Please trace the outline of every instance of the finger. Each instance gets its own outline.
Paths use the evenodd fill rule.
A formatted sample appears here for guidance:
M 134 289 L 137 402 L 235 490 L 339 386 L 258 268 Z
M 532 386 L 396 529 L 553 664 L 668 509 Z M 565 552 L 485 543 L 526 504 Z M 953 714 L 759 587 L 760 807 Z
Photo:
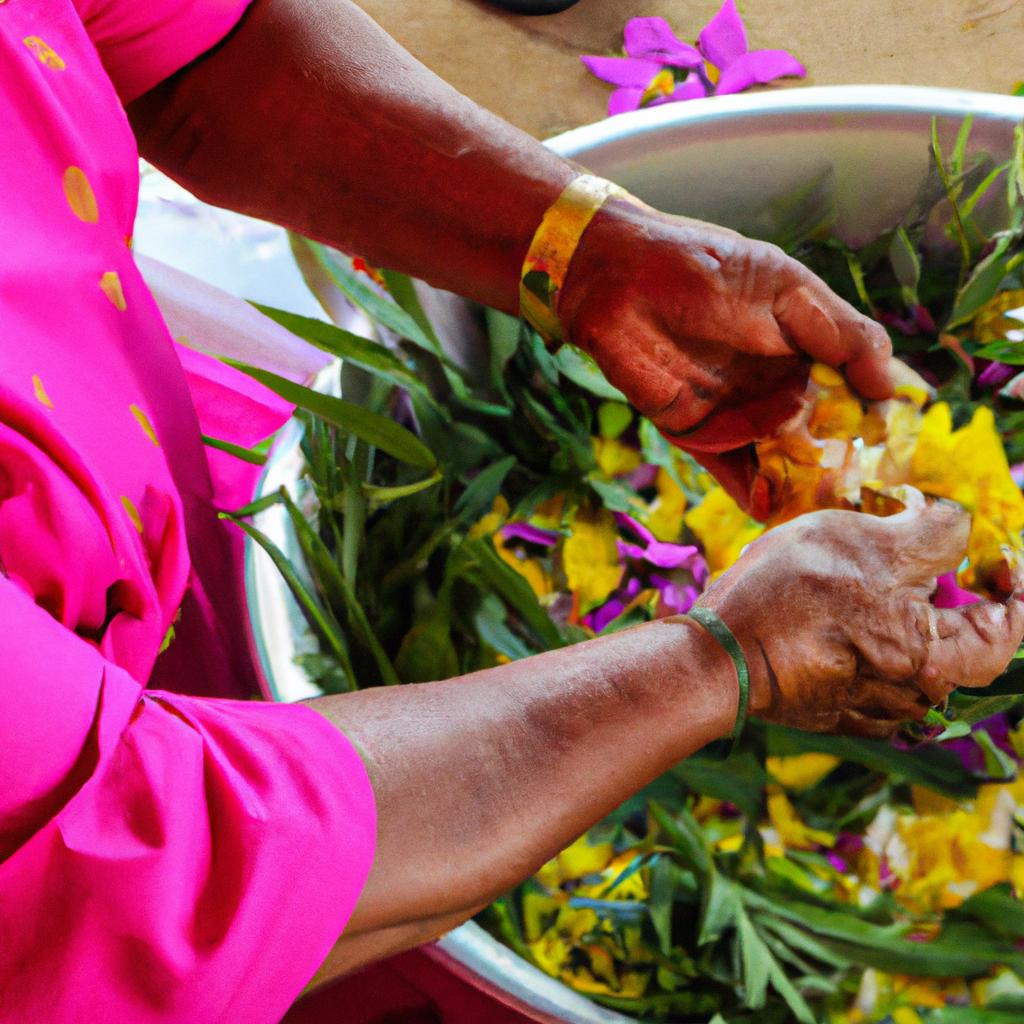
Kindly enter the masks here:
M 775 302 L 773 311 L 780 328 L 793 345 L 816 359 L 836 368 L 841 368 L 852 387 L 868 400 L 884 400 L 893 394 L 893 384 L 889 367 L 892 348 L 888 334 L 882 326 L 857 312 L 854 308 L 830 291 L 825 284 L 801 268 L 796 284 L 780 292 Z
M 1024 638 L 1024 594 L 1018 591 L 1005 603 L 984 601 L 954 609 L 935 609 L 939 637 L 929 643 L 925 663 L 919 675 L 919 682 L 923 690 L 940 684 L 948 691 L 958 686 L 985 687 L 1001 674 Z
M 932 700 L 911 684 L 866 677 L 856 679 L 849 696 L 849 710 L 872 719 L 904 721 L 922 719 L 933 704 L 940 702 Z
M 903 720 L 893 719 L 877 719 L 856 711 L 848 710 L 841 713 L 832 732 L 839 735 L 848 735 L 876 739 L 887 739 L 896 733 L 903 724 Z
M 874 528 L 889 536 L 895 555 L 892 565 L 900 578 L 907 584 L 931 587 L 935 577 L 956 569 L 964 557 L 971 524 L 970 516 L 958 505 L 942 500 L 930 502 L 923 507 L 909 508 L 893 516 L 874 520 Z

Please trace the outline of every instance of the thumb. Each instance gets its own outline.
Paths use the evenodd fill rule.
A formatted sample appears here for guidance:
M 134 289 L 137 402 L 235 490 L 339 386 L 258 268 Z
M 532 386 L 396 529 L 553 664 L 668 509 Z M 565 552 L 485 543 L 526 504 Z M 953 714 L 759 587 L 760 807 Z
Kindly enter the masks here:
M 960 505 L 944 500 L 933 500 L 921 506 L 910 507 L 895 515 L 876 520 L 876 528 L 888 535 L 892 550 L 894 571 L 904 584 L 930 587 L 937 576 L 957 569 L 965 554 L 971 526 L 971 517 Z

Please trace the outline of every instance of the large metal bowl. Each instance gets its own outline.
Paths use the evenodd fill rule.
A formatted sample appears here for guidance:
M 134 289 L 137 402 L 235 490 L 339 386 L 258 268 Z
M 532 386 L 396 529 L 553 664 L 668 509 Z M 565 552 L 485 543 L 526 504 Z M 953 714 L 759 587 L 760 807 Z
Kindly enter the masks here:
M 940 138 L 947 152 L 965 115 L 975 117 L 969 148 L 1004 160 L 1011 151 L 1014 126 L 1024 119 L 1024 99 L 967 92 L 897 87 L 864 86 L 791 90 L 668 105 L 576 129 L 550 141 L 551 148 L 620 183 L 654 206 L 740 228 L 757 223 L 770 201 L 808 182 L 832 175 L 838 214 L 836 233 L 850 241 L 867 240 L 898 220 L 909 206 L 928 169 L 932 119 L 937 118 Z M 528 964 L 470 922 L 434 944 L 431 952 L 458 974 L 539 1021 L 578 1024 L 624 1024 L 632 1018 L 599 1008 Z M 253 650 L 265 677 L 266 696 L 292 701 L 315 693 L 294 663 L 304 624 L 274 568 L 252 544 L 246 561 Z M 294 433 L 282 439 L 263 479 L 262 492 L 294 483 L 301 468 Z M 258 525 L 287 549 L 293 548 L 283 517 L 273 509 L 261 516 Z

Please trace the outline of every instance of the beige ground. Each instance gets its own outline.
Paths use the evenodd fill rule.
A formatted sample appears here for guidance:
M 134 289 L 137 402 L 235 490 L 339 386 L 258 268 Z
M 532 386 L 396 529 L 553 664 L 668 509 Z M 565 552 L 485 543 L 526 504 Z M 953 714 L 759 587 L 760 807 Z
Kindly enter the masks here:
M 579 65 L 579 53 L 609 53 L 621 44 L 621 27 L 630 16 L 660 15 L 668 19 L 680 37 L 693 39 L 721 0 L 583 0 L 563 14 L 537 18 L 504 15 L 476 0 L 359 0 L 363 7 L 421 60 L 474 99 L 541 137 L 603 117 L 608 88 L 595 80 Z M 973 88 L 1005 93 L 1024 76 L 1024 0 L 740 0 L 753 48 L 787 48 L 808 66 L 807 84 L 892 83 Z

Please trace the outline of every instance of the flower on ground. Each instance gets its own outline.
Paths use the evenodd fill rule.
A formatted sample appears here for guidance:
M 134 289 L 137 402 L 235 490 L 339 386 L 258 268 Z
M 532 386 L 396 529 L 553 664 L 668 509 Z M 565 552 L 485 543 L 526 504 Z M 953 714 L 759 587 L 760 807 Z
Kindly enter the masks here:
M 624 57 L 586 55 L 580 59 L 595 76 L 617 87 L 609 99 L 609 115 L 670 102 L 738 92 L 788 76 L 805 77 L 806 69 L 785 50 L 749 50 L 745 27 L 733 0 L 725 0 L 718 13 L 701 31 L 696 47 L 678 38 L 665 20 L 659 17 L 631 18 L 624 28 Z

